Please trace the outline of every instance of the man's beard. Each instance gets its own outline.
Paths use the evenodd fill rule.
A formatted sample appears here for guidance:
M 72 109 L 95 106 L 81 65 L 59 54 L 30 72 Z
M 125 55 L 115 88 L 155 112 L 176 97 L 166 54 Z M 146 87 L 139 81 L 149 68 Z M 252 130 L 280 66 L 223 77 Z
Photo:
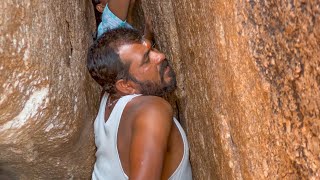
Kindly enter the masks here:
M 175 73 L 171 67 L 167 60 L 164 60 L 160 67 L 160 73 L 159 71 L 160 77 L 161 79 L 160 84 L 147 80 L 149 81 L 140 81 L 135 78 L 131 75 L 129 75 L 130 77 L 128 78 L 132 80 L 136 83 L 139 84 L 140 88 L 140 90 L 139 88 L 141 94 L 146 95 L 163 96 L 175 90 L 176 86 L 176 77 Z M 170 76 L 170 80 L 169 82 L 165 82 L 164 79 L 165 71 L 168 66 L 170 69 L 168 73 L 169 78 Z

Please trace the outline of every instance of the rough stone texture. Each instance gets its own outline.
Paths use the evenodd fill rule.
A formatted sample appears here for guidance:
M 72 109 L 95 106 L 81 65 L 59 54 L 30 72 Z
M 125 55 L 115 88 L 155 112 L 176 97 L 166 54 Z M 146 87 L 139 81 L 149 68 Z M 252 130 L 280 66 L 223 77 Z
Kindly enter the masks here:
M 152 17 L 158 48 L 167 53 L 178 73 L 179 82 L 175 100 L 177 105 L 178 114 L 187 132 L 191 149 L 191 161 L 195 179 L 320 179 L 320 174 L 320 41 L 320 1 L 301 1 L 289 0 L 281 1 L 271 0 L 267 1 L 247 0 L 199 0 L 195 1 L 183 0 L 169 0 L 155 1 L 141 0 L 144 11 Z
M 178 90 L 174 96 L 169 97 L 172 103 L 176 105 L 177 114 L 186 130 L 190 142 L 192 167 L 195 179 L 320 179 L 320 6 L 320 2 L 315 0 L 305 1 L 286 0 L 282 1 L 232 0 L 163 0 L 159 1 L 137 0 L 138 20 L 142 10 L 152 18 L 158 47 L 167 54 L 178 74 Z M 96 112 L 98 93 L 86 71 L 85 64 L 86 49 L 92 40 L 91 36 L 94 26 L 93 10 L 89 0 L 73 1 L 2 0 L 0 15 L 0 114 L 0 179 L 89 179 L 94 159 L 92 124 Z
M 71 0 L 62 1 L 18 0 L 0 0 L 0 9 L 0 107 L 0 179 L 90 179 L 94 157 L 94 148 L 92 123 L 97 110 L 98 92 L 87 72 L 85 64 L 87 47 L 92 43 L 92 33 L 95 27 L 93 9 L 90 0 L 75 1 Z

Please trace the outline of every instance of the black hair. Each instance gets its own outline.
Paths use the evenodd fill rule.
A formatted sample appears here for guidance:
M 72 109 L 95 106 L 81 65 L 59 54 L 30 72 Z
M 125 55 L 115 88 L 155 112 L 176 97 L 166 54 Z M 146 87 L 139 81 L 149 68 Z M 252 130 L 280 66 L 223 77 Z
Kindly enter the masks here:
M 96 22 L 96 26 L 98 27 L 98 25 L 99 25 L 101 21 L 101 17 L 102 13 L 101 13 L 96 9 L 96 5 L 100 4 L 101 3 L 100 0 L 92 0 L 92 3 L 94 7 L 94 10 Z
M 129 68 L 130 64 L 125 64 L 120 58 L 118 53 L 119 47 L 126 44 L 141 43 L 143 39 L 142 34 L 138 31 L 134 29 L 126 28 L 120 28 L 106 31 L 90 48 L 88 54 L 87 63 L 87 67 L 89 71 L 91 76 L 96 82 L 102 86 L 104 90 L 113 95 L 116 91 L 115 86 L 116 81 L 121 79 L 128 80 L 129 76 Z

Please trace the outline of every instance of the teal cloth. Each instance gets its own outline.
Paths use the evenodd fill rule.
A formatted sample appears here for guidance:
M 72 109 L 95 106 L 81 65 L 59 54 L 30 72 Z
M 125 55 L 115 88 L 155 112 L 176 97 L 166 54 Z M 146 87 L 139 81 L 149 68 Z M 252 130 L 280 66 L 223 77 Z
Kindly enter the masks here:
M 102 34 L 108 30 L 124 27 L 122 28 L 133 28 L 132 26 L 125 21 L 123 21 L 114 14 L 112 13 L 108 7 L 108 5 L 105 6 L 102 16 L 102 20 L 98 27 L 98 32 L 97 36 L 98 38 L 101 37 Z

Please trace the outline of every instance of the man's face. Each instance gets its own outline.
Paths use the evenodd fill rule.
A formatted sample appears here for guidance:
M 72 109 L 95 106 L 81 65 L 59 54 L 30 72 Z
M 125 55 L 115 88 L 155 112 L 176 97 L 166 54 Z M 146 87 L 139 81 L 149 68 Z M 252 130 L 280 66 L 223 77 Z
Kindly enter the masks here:
M 130 64 L 129 71 L 130 76 L 129 79 L 130 80 L 137 84 L 137 88 L 140 93 L 146 95 L 152 95 L 161 96 L 165 94 L 174 90 L 176 86 L 176 81 L 175 74 L 164 54 L 155 49 L 151 47 L 151 43 L 147 40 L 144 40 L 143 43 L 130 44 L 121 46 L 119 50 L 120 59 L 121 58 L 125 64 Z

